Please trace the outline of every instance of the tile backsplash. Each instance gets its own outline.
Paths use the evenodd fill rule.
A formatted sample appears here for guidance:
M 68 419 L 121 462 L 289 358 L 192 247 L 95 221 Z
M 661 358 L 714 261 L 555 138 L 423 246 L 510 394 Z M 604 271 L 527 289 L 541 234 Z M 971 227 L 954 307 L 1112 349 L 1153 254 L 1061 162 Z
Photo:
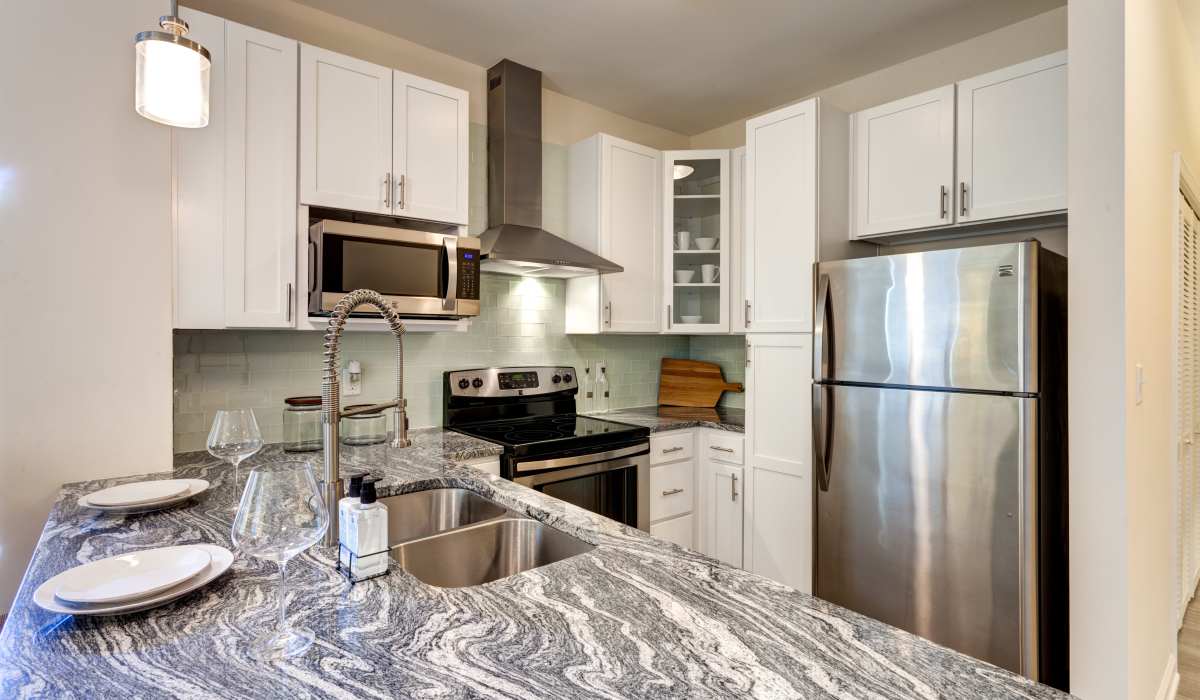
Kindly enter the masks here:
M 410 333 L 405 336 L 405 387 L 412 427 L 441 425 L 442 373 L 447 370 L 487 366 L 561 364 L 581 367 L 588 361 L 605 360 L 609 369 L 613 408 L 656 404 L 660 360 L 663 356 L 712 360 L 721 364 L 729 381 L 744 381 L 744 345 L 740 336 L 696 337 L 647 335 L 567 336 L 563 330 L 565 285 L 562 280 L 523 278 L 486 274 L 482 276 L 482 313 L 465 333 Z M 174 339 L 174 449 L 178 452 L 203 449 L 215 410 L 225 407 L 254 407 L 267 442 L 280 441 L 284 397 L 319 394 L 323 333 L 316 331 L 218 331 L 176 331 Z M 342 361 L 359 360 L 363 370 L 363 394 L 342 399 L 345 404 L 387 400 L 393 387 L 393 338 L 388 332 L 345 332 L 342 344 Z M 726 393 L 725 405 L 742 406 L 742 395 Z

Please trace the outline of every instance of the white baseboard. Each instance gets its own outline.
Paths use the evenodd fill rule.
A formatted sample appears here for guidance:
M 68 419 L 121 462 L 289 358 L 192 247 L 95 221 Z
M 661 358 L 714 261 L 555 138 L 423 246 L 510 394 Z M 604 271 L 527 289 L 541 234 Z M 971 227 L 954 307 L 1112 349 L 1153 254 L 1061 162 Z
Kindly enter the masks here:
M 1170 654 L 1156 697 L 1155 695 L 1156 700 L 1175 700 L 1180 679 L 1178 669 L 1177 658 L 1175 654 Z

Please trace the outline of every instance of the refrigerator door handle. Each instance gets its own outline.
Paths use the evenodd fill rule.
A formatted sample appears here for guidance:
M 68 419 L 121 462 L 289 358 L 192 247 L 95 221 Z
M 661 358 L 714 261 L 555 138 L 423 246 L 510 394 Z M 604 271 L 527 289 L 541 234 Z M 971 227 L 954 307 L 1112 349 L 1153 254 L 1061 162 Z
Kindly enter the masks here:
M 830 303 L 829 292 L 829 275 L 819 273 L 813 330 L 813 381 L 821 381 L 828 378 L 830 373 L 829 347 L 832 342 L 829 307 Z
M 828 491 L 830 483 L 829 439 L 832 433 L 832 414 L 831 407 L 826 405 L 829 397 L 829 388 L 824 385 L 813 383 L 812 410 L 813 453 L 814 465 L 814 471 L 820 491 Z

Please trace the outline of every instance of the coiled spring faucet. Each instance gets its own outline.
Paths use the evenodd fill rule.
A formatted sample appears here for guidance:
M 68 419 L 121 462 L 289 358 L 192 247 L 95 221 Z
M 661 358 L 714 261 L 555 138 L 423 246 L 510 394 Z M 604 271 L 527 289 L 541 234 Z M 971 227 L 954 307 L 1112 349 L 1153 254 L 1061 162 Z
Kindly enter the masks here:
M 381 294 L 373 290 L 361 289 L 351 292 L 341 299 L 333 309 L 324 339 L 324 358 L 321 397 L 324 451 L 324 496 L 329 515 L 329 525 L 322 544 L 337 547 L 339 530 L 338 503 L 344 494 L 344 486 L 340 476 L 340 440 L 339 431 L 341 418 L 366 413 L 374 413 L 393 407 L 393 426 L 391 447 L 400 448 L 410 446 L 403 385 L 403 342 L 404 324 Z M 349 316 L 355 309 L 365 304 L 375 306 L 388 324 L 395 338 L 396 384 L 395 400 L 342 412 L 340 405 L 340 339 Z

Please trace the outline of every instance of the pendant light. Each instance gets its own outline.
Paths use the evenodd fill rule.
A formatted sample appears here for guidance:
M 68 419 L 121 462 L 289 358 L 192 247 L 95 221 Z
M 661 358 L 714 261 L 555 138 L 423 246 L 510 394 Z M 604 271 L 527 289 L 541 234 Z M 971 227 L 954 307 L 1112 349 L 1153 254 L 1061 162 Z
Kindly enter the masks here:
M 144 31 L 135 36 L 136 62 L 135 107 L 138 114 L 151 120 L 174 127 L 197 128 L 207 126 L 209 119 L 209 89 L 211 58 L 209 51 L 196 41 L 185 37 L 190 26 L 178 16 L 177 2 L 173 1 L 170 15 L 161 17 L 159 21 L 162 31 Z

